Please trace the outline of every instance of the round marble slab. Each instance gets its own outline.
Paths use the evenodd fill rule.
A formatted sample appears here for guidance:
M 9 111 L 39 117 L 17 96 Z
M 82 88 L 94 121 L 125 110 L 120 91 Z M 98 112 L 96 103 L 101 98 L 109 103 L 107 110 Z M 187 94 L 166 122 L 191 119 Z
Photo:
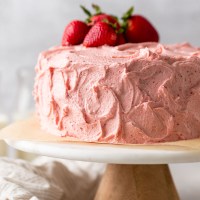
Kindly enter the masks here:
M 111 163 L 122 164 L 165 164 L 169 163 L 198 162 L 200 161 L 200 138 L 191 140 L 173 142 L 149 144 L 145 144 L 141 145 L 133 144 L 126 145 L 122 144 L 120 145 L 112 144 L 94 143 L 84 142 L 79 140 L 75 138 L 65 137 L 60 137 L 52 135 L 48 133 L 41 129 L 39 121 L 36 117 L 30 117 L 30 118 L 14 123 L 8 126 L 0 131 L 0 139 L 4 139 L 9 145 L 15 148 L 26 152 L 35 153 L 41 155 L 49 156 L 59 158 L 95 162 Z
M 86 143 L 72 142 L 58 143 L 54 142 L 50 143 L 49 142 L 17 141 L 7 139 L 6 142 L 11 146 L 19 150 L 32 153 L 53 157 L 74 160 L 86 161 L 95 162 L 112 163 L 119 164 L 160 164 L 175 163 L 192 162 L 196 162 L 200 161 L 200 150 L 191 150 L 159 149 L 143 148 L 141 145 L 138 149 L 131 145 L 116 145 L 106 144 Z

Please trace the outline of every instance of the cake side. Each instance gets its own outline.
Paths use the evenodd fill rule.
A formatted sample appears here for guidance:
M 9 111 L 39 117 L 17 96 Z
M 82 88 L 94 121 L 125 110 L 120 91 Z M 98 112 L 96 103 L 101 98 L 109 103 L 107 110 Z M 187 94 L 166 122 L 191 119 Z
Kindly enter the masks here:
M 84 141 L 94 141 L 116 143 L 146 143 L 172 141 L 184 139 L 188 139 L 200 137 L 200 50 L 188 44 L 163 45 L 158 43 L 150 43 L 130 44 L 132 43 L 114 47 L 104 46 L 96 48 L 87 48 L 79 46 L 55 47 L 40 54 L 36 68 L 36 74 L 34 94 L 36 103 L 37 111 L 39 115 L 42 127 L 49 132 L 61 136 L 72 136 Z

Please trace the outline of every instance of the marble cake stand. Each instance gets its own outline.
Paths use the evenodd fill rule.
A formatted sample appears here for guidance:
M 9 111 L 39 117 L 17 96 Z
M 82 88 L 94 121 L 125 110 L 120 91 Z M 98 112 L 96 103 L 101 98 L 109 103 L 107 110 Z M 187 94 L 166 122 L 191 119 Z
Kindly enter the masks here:
M 80 142 L 76 141 L 52 142 L 45 141 L 45 142 L 22 140 L 15 140 L 6 138 L 6 141 L 9 145 L 17 149 L 28 152 L 59 158 L 96 162 L 108 163 L 107 168 L 96 193 L 95 200 L 178 200 L 179 198 L 175 187 L 167 164 L 170 163 L 195 162 L 200 161 L 200 139 L 178 142 L 148 145 L 121 145 L 103 144 Z M 28 131 L 36 135 L 43 132 L 35 122 L 29 120 L 22 123 L 17 123 L 9 127 L 4 129 L 4 135 L 12 133 L 16 130 L 16 132 L 27 132 Z

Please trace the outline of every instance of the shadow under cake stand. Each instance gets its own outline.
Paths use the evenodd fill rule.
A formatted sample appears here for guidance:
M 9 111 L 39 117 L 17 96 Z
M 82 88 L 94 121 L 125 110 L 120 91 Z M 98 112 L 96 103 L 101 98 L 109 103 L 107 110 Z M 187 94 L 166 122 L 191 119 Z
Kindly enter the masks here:
M 200 139 L 166 143 L 147 145 L 118 145 L 108 144 L 90 143 L 70 140 L 60 141 L 45 141 L 45 136 L 42 141 L 37 141 L 35 138 L 42 134 L 46 135 L 46 132 L 44 132 L 40 129 L 38 121 L 33 118 L 13 124 L 4 129 L 3 134 L 9 135 L 18 132 L 18 139 L 13 140 L 8 138 L 4 140 L 11 146 L 22 151 L 59 158 L 84 161 L 94 162 L 109 163 L 101 181 L 94 200 L 178 200 L 179 198 L 175 187 L 167 164 L 170 163 L 196 162 L 200 161 Z M 21 140 L 19 134 L 33 135 L 32 142 L 28 137 L 23 140 Z

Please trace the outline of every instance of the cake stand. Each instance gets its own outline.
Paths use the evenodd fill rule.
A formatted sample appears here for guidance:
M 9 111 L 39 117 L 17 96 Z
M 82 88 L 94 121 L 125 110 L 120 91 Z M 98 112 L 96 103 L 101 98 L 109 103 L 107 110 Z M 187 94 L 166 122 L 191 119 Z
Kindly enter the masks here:
M 38 135 L 47 135 L 40 128 L 37 120 L 31 119 L 13 124 L 4 129 L 0 134 L 10 146 L 23 151 L 59 158 L 95 162 L 102 162 L 108 164 L 96 194 L 95 200 L 179 200 L 167 163 L 195 162 L 200 161 L 200 139 L 168 143 L 147 145 L 116 145 L 110 144 L 88 143 L 65 138 L 65 142 L 61 140 L 57 141 L 50 136 L 51 142 L 46 140 L 46 137 L 39 137 L 43 141 L 38 141 Z M 11 134 L 15 135 L 15 139 L 10 137 Z M 23 135 L 24 139 L 22 140 L 21 134 Z

